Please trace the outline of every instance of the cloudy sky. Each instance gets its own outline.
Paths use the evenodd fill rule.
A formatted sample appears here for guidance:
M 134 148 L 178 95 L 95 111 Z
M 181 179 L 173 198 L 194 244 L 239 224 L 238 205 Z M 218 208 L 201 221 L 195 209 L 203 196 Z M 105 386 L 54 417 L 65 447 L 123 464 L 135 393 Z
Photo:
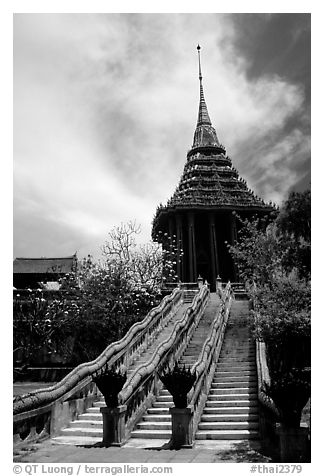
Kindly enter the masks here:
M 299 14 L 15 14 L 14 19 L 14 257 L 67 256 L 77 251 L 80 258 L 90 253 L 97 256 L 109 230 L 122 222 L 136 219 L 142 226 L 142 241 L 149 241 L 151 224 L 157 205 L 166 201 L 174 191 L 186 160 L 186 152 L 191 147 L 198 111 L 199 89 L 196 44 L 201 45 L 204 92 L 211 120 L 234 165 L 257 195 L 280 204 L 291 189 L 302 190 L 310 186 L 310 15 Z

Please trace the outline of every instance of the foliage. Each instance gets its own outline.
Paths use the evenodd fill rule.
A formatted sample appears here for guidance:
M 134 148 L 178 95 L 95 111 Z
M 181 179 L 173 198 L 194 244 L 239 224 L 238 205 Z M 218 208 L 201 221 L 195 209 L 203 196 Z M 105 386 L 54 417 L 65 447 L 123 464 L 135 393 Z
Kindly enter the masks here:
M 272 398 L 278 409 L 280 414 L 281 420 L 286 426 L 298 428 L 300 423 L 302 411 L 310 397 L 310 369 L 308 368 L 303 369 L 293 368 L 291 370 L 284 372 L 273 372 L 270 385 L 264 383 L 264 390 L 266 394 Z
M 15 347 L 26 347 L 25 360 L 28 364 L 39 357 L 39 350 L 45 346 L 50 354 L 65 363 L 75 364 L 96 358 L 110 343 L 120 339 L 135 322 L 143 319 L 149 310 L 161 301 L 161 289 L 164 279 L 170 280 L 174 279 L 174 256 L 168 251 L 162 252 L 161 245 L 152 242 L 145 245 L 136 245 L 136 239 L 141 229 L 133 222 L 113 228 L 102 248 L 102 259 L 97 263 L 89 256 L 78 263 L 77 270 L 62 278 L 60 292 L 51 300 L 39 297 L 35 291 L 31 292 L 28 301 L 28 306 L 19 304 L 19 300 L 14 299 L 14 331 Z
M 301 193 L 295 192 L 291 192 L 288 199 L 284 204 L 277 221 L 279 229 L 285 234 L 292 235 L 297 239 L 301 238 L 307 242 L 310 242 L 311 238 L 311 193 L 309 189 Z
M 245 281 L 257 281 L 260 285 L 271 281 L 273 276 L 281 266 L 278 254 L 279 252 L 279 244 L 275 232 L 275 227 L 272 223 L 264 231 L 265 219 L 256 218 L 252 221 L 246 220 L 241 222 L 242 227 L 238 230 L 238 242 L 233 245 L 228 245 L 230 253 L 234 260 L 241 278 Z
M 292 192 L 285 203 L 277 220 L 278 233 L 280 238 L 285 244 L 286 252 L 282 259 L 283 264 L 287 270 L 291 270 L 297 268 L 301 277 L 310 277 L 311 266 L 311 195 L 309 190 L 302 193 Z
M 73 330 L 72 323 L 69 318 L 68 310 L 73 306 L 73 303 L 61 297 L 60 299 L 47 299 L 40 288 L 34 291 L 29 290 L 27 297 L 21 297 L 19 294 L 15 297 L 13 305 L 13 327 L 14 351 L 23 350 L 23 355 L 24 363 L 32 363 L 41 358 L 42 351 L 46 350 L 48 355 L 58 353 L 65 359 L 69 353 L 69 344 L 68 337 L 73 335 Z
M 310 314 L 311 308 L 311 295 L 309 283 L 303 280 L 298 279 L 295 272 L 288 275 L 279 275 L 273 278 L 271 285 L 267 285 L 257 287 L 253 294 L 255 306 L 254 317 L 255 315 L 255 337 L 266 342 L 267 350 L 268 364 L 270 372 L 275 371 L 280 371 L 284 372 L 294 367 L 310 366 L 310 356 L 311 318 Z
M 176 364 L 172 370 L 168 367 L 159 377 L 164 385 L 171 394 L 173 398 L 174 403 L 177 408 L 186 408 L 187 404 L 187 395 L 194 383 L 196 379 L 196 375 L 191 372 L 190 368 L 186 369 L 185 364 L 182 368 Z
M 278 217 L 267 226 L 267 217 L 241 221 L 241 227 L 238 233 L 239 238 L 237 243 L 228 248 L 238 268 L 239 274 L 244 281 L 250 280 L 262 285 L 266 283 L 270 285 L 278 273 L 287 274 L 294 270 L 298 273 L 299 277 L 309 279 L 310 275 L 310 191 L 300 194 L 292 192 L 280 212 Z
M 236 264 L 241 277 L 250 287 L 250 294 L 254 304 L 254 332 L 256 337 L 266 343 L 267 359 L 270 374 L 271 384 L 264 389 L 272 397 L 281 413 L 282 420 L 295 425 L 299 423 L 301 411 L 309 396 L 310 338 L 310 310 L 311 304 L 310 279 L 310 191 L 300 194 L 292 192 L 276 219 L 266 226 L 266 220 L 257 218 L 252 221 L 242 221 L 238 242 L 228 248 Z

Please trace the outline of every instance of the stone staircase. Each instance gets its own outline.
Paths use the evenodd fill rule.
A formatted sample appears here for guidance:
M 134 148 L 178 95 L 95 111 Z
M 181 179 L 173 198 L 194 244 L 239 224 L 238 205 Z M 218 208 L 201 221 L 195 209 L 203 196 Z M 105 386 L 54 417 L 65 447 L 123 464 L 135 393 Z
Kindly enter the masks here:
M 193 289 L 183 290 L 183 297 L 184 303 L 191 303 L 196 295 L 199 291 L 198 287 L 197 289 Z
M 225 440 L 231 440 L 258 439 L 258 412 L 257 389 L 257 380 L 255 356 L 255 344 L 250 334 L 248 322 L 249 309 L 247 300 L 235 300 L 232 304 L 231 312 L 226 329 L 223 343 L 219 359 L 204 411 L 195 436 L 196 440 L 208 440 L 212 439 Z
M 102 434 L 103 428 L 102 415 L 99 408 L 105 406 L 105 403 L 103 397 L 101 399 L 95 402 L 92 407 L 88 408 L 86 412 L 78 416 L 78 418 L 70 423 L 69 427 L 62 429 L 60 435 L 52 439 L 58 443 L 72 444 L 84 442 L 89 443 L 94 443 L 102 441 Z M 177 321 L 181 320 L 190 305 L 190 301 L 182 304 L 172 318 L 147 349 L 132 363 L 127 372 L 128 377 L 141 365 L 149 360 L 150 360 L 158 345 L 168 337 L 172 331 Z
M 231 286 L 234 293 L 236 299 L 241 300 L 246 300 L 248 299 L 248 295 L 244 284 L 242 283 L 231 283 Z
M 225 333 L 224 340 L 212 384 L 199 426 L 195 436 L 196 440 L 235 440 L 258 439 L 258 420 L 257 379 L 255 357 L 255 345 L 250 333 L 248 325 L 248 300 L 234 300 L 232 306 Z M 152 407 L 148 409 L 141 420 L 131 434 L 130 445 L 140 446 L 142 440 L 169 441 L 171 436 L 171 418 L 169 410 L 173 403 L 172 397 L 166 389 L 162 389 Z M 102 399 L 96 402 L 75 420 L 66 429 L 62 430 L 61 435 L 53 438 L 54 442 L 62 444 L 93 444 L 102 442 L 102 417 L 99 408 L 106 405 Z M 210 293 L 210 300 L 189 344 L 179 363 L 189 366 L 196 362 L 204 342 L 210 331 L 210 325 L 213 320 L 220 301 L 216 293 Z M 177 320 L 181 319 L 190 304 L 184 303 L 149 348 L 137 360 L 128 370 L 129 375 L 141 364 L 150 359 L 157 345 L 167 337 L 173 328 Z
M 169 440 L 171 437 L 171 416 L 169 412 L 170 407 L 173 406 L 173 400 L 171 395 L 166 389 L 162 389 L 152 407 L 148 409 L 134 431 L 131 434 L 131 439 L 162 439 Z M 210 331 L 210 326 L 215 316 L 217 308 L 220 304 L 220 300 L 216 293 L 210 293 L 210 299 L 204 313 L 179 363 L 181 365 L 191 366 L 196 362 L 202 348 L 202 346 Z

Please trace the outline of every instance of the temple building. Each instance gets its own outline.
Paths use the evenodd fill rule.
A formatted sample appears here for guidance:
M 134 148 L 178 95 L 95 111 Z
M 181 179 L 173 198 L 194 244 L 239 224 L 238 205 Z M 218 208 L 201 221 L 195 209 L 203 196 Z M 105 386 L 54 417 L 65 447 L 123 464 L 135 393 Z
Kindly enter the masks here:
M 200 97 L 197 123 L 192 146 L 187 155 L 187 159 L 179 184 L 174 193 L 165 206 L 160 205 L 157 209 L 153 222 L 152 233 L 152 239 L 162 243 L 164 248 L 169 246 L 165 237 L 173 237 L 175 241 L 173 245 L 177 254 L 176 267 L 177 278 L 182 282 L 196 282 L 199 276 L 210 283 L 211 289 L 215 289 L 217 275 L 224 281 L 237 281 L 237 275 L 234 264 L 227 248 L 227 243 L 233 244 L 237 237 L 237 232 L 240 225 L 237 214 L 243 219 L 266 215 L 275 210 L 272 203 L 266 203 L 249 189 L 227 155 L 225 147 L 220 143 L 216 131 L 211 122 L 205 101 L 202 80 L 200 56 L 200 46 L 198 46 Z
M 65 275 L 74 271 L 77 267 L 77 257 L 76 253 L 74 255 L 60 258 L 16 258 L 13 262 L 13 285 L 15 289 L 25 289 L 27 288 L 34 289 L 46 287 L 50 289 L 51 287 L 50 282 L 54 290 L 59 288 L 59 280 Z

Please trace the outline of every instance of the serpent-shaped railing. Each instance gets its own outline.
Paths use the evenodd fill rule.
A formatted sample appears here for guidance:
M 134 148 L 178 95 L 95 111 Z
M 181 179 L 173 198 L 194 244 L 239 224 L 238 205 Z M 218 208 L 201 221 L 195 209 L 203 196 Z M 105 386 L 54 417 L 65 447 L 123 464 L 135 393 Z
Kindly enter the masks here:
M 266 346 L 264 342 L 258 339 L 256 341 L 256 362 L 257 370 L 258 392 L 258 399 L 260 404 L 268 411 L 272 418 L 277 419 L 279 415 L 278 409 L 272 399 L 266 394 L 264 390 L 265 384 L 270 385 L 271 381 L 267 362 L 266 351 Z M 252 309 L 257 312 L 259 312 L 259 308 L 255 298 L 252 297 Z M 249 289 L 251 296 L 256 290 L 256 285 L 254 281 L 250 286 Z
M 207 398 L 211 385 L 223 342 L 225 330 L 231 306 L 232 298 L 232 292 L 230 283 L 228 283 L 222 295 L 222 302 L 211 325 L 211 330 L 203 345 L 202 349 L 198 358 L 191 368 L 191 372 L 196 375 L 196 379 L 192 389 L 188 395 L 189 406 L 193 407 L 193 436 L 196 433 Z
M 164 370 L 166 366 L 172 367 L 184 351 L 194 331 L 197 326 L 206 306 L 209 296 L 209 291 L 208 286 L 203 286 L 195 297 L 192 304 L 185 313 L 182 319 L 178 321 L 169 337 L 162 342 L 157 348 L 154 354 L 148 362 L 138 367 L 134 373 L 126 382 L 118 396 L 119 404 L 127 407 L 125 418 L 125 435 L 121 435 L 121 441 L 127 440 L 136 424 L 140 419 L 147 408 L 151 405 L 162 386 L 162 383 L 157 375 Z
M 34 433 L 41 435 L 44 431 L 52 433 L 53 425 L 52 419 L 55 403 L 62 403 L 74 398 L 86 398 L 92 394 L 93 399 L 89 398 L 89 406 L 96 396 L 96 387 L 92 381 L 92 375 L 102 368 L 107 365 L 117 370 L 122 366 L 127 369 L 131 364 L 150 344 L 175 313 L 182 302 L 183 292 L 177 287 L 171 295 L 165 296 L 159 305 L 151 310 L 143 320 L 133 325 L 122 339 L 109 345 L 97 358 L 92 361 L 81 364 L 74 369 L 58 383 L 44 389 L 40 389 L 15 398 L 13 410 L 14 416 L 14 432 L 24 439 Z

